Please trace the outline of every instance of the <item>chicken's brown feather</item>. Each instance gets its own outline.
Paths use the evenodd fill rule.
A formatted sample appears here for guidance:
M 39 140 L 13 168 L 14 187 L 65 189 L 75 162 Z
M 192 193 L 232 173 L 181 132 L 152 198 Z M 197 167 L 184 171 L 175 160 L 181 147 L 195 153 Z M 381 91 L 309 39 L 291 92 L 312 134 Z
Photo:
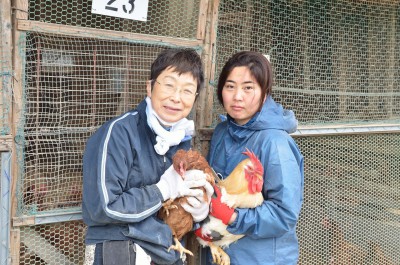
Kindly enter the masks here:
M 193 226 L 193 218 L 190 213 L 186 212 L 181 205 L 183 203 L 187 203 L 187 198 L 182 197 L 174 200 L 171 204 L 171 206 L 177 206 L 175 207 L 170 207 L 167 209 L 163 208 L 158 212 L 158 217 L 163 220 L 168 224 L 171 229 L 173 236 L 180 240 L 181 240 L 183 236 L 187 233 L 192 230 Z
M 181 197 L 165 203 L 158 213 L 158 217 L 168 224 L 171 229 L 173 236 L 179 240 L 181 240 L 185 234 L 192 230 L 193 226 L 193 218 L 191 214 L 185 211 L 181 205 L 188 202 L 186 197 Z M 182 149 L 177 151 L 173 158 L 173 166 L 176 172 L 178 172 L 184 178 L 184 171 L 195 169 L 203 171 L 208 176 L 207 179 L 211 184 L 215 184 L 212 172 L 212 170 L 205 158 L 198 152 L 193 150 L 186 151 Z M 209 201 L 205 190 L 202 186 L 205 201 Z

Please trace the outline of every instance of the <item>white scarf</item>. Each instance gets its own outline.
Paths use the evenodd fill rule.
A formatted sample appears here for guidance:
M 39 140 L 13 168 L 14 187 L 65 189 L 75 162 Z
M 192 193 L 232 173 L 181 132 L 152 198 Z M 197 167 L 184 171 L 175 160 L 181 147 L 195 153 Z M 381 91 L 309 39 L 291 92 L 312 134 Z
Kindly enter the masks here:
M 156 139 L 157 143 L 154 147 L 155 151 L 160 155 L 164 155 L 168 151 L 171 146 L 177 145 L 187 136 L 191 137 L 194 133 L 194 122 L 185 118 L 182 119 L 177 122 L 173 123 L 166 122 L 161 119 L 152 108 L 151 99 L 148 97 L 145 98 L 147 105 L 146 110 L 147 118 L 147 122 L 149 126 L 157 135 Z M 164 128 L 160 123 L 160 122 L 164 125 L 171 126 L 169 131 Z

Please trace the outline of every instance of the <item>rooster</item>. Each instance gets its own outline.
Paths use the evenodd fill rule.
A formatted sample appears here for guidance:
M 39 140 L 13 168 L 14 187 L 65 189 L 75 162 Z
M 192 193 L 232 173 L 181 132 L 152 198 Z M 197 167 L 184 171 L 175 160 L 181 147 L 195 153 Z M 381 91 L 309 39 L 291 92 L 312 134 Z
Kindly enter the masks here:
M 185 211 L 185 210 L 181 205 L 187 203 L 187 197 L 181 197 L 179 198 L 171 199 L 165 202 L 158 213 L 158 217 L 168 224 L 174 237 L 175 245 L 170 246 L 169 250 L 173 249 L 179 251 L 182 259 L 184 253 L 194 256 L 192 252 L 183 247 L 180 241 L 193 227 L 193 218 L 191 214 Z M 198 169 L 202 171 L 207 175 L 207 179 L 213 186 L 215 183 L 211 169 L 205 158 L 198 152 L 193 150 L 186 151 L 182 149 L 177 151 L 173 158 L 173 167 L 184 179 L 186 170 Z M 208 201 L 208 197 L 204 188 L 202 187 L 205 201 Z
M 262 193 L 263 181 L 263 174 L 264 170 L 262 164 L 253 152 L 247 150 L 242 153 L 249 157 L 239 163 L 227 178 L 219 181 L 216 185 L 215 192 L 221 197 L 221 201 L 232 208 L 254 208 L 262 204 L 264 200 Z M 235 242 L 245 235 L 236 235 L 232 234 L 227 231 L 227 226 L 219 219 L 209 215 L 208 217 L 195 232 L 198 242 L 204 247 L 209 246 L 213 258 L 213 262 L 222 265 L 230 265 L 230 258 L 222 249 L 228 247 L 231 243 Z

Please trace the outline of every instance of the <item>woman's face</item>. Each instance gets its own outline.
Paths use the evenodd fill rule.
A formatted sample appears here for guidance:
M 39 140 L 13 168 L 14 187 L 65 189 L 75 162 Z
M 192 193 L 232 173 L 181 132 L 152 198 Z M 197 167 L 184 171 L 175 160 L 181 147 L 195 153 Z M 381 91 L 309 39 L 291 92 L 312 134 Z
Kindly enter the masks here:
M 222 91 L 222 95 L 224 107 L 228 114 L 234 119 L 237 124 L 242 125 L 246 124 L 255 114 L 260 109 L 261 88 L 247 66 L 243 66 L 233 68 L 226 80 Z
M 193 106 L 196 97 L 197 83 L 191 73 L 185 73 L 180 75 L 176 72 L 174 72 L 174 68 L 166 68 L 154 81 L 153 89 L 151 89 L 151 81 L 147 81 L 147 94 L 151 99 L 152 107 L 159 117 L 166 122 L 172 123 L 180 120 L 188 116 Z

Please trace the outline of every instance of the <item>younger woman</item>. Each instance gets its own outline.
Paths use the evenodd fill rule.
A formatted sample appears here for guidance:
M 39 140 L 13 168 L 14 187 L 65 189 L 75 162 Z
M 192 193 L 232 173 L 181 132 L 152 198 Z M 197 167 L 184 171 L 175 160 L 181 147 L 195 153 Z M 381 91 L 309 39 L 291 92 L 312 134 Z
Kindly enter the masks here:
M 218 218 L 230 215 L 228 229 L 232 234 L 246 234 L 243 238 L 232 244 L 225 251 L 230 257 L 232 265 L 253 264 L 280 264 L 289 265 L 297 263 L 299 250 L 296 232 L 296 224 L 298 220 L 303 200 L 303 187 L 304 183 L 303 168 L 303 157 L 298 147 L 289 134 L 297 129 L 297 121 L 292 111 L 284 110 L 281 105 L 275 102 L 271 97 L 272 87 L 272 70 L 269 62 L 261 53 L 246 51 L 237 53 L 230 58 L 222 69 L 218 84 L 218 98 L 227 113 L 227 120 L 220 123 L 215 129 L 212 139 L 208 159 L 211 166 L 224 177 L 228 176 L 240 161 L 246 158 L 242 153 L 247 149 L 252 150 L 264 165 L 263 204 L 253 209 L 236 209 L 232 211 L 229 207 L 214 209 L 212 215 Z

